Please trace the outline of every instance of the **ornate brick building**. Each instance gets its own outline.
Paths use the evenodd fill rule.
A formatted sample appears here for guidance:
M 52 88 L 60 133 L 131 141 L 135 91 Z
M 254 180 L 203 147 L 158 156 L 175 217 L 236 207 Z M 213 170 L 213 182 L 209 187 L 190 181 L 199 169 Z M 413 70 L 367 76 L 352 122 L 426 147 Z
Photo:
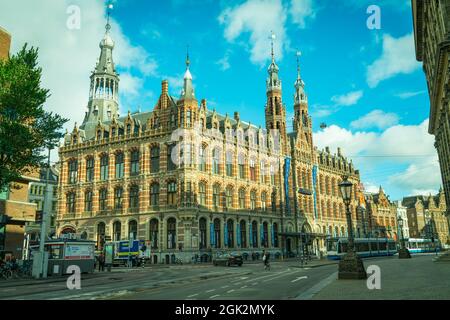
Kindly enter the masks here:
M 114 67 L 113 56 L 114 43 L 107 24 L 107 31 L 100 45 L 101 51 L 99 60 L 90 78 L 90 98 L 83 123 L 65 136 L 64 144 L 59 149 L 61 167 L 59 184 L 58 233 L 75 232 L 86 238 L 95 240 L 101 245 L 103 235 L 114 240 L 136 238 L 148 241 L 154 262 L 172 261 L 176 256 L 189 261 L 193 255 L 212 255 L 218 251 L 238 251 L 247 256 L 265 249 L 276 255 L 297 253 L 302 243 L 315 255 L 324 250 L 325 236 L 342 236 L 348 234 L 344 206 L 337 187 L 343 175 L 347 175 L 355 185 L 359 185 L 359 173 L 341 151 L 333 155 L 330 150 L 320 151 L 313 145 L 312 120 L 308 113 L 308 102 L 299 68 L 295 85 L 294 110 L 294 132 L 287 133 L 286 107 L 282 100 L 282 85 L 273 53 L 266 84 L 265 128 L 243 121 L 237 112 L 231 117 L 209 109 L 205 100 L 198 101 L 195 94 L 188 55 L 182 92 L 178 98 L 170 95 L 168 81 L 162 81 L 161 94 L 152 111 L 135 113 L 120 117 L 118 113 L 119 77 Z M 354 224 L 357 224 L 358 189 L 355 188 L 351 209 Z
M 426 75 L 430 100 L 429 133 L 435 135 L 435 146 L 438 153 L 444 190 L 447 201 L 446 206 L 450 209 L 450 92 L 450 2 L 447 0 L 428 1 L 424 0 L 412 0 L 415 42 L 416 46 L 416 59 L 423 62 L 423 69 Z
M 398 239 L 397 210 L 395 203 L 391 202 L 389 198 L 385 193 L 381 186 L 378 193 L 367 193 L 365 199 L 367 211 L 368 227 L 368 235 L 372 237 L 384 237 Z

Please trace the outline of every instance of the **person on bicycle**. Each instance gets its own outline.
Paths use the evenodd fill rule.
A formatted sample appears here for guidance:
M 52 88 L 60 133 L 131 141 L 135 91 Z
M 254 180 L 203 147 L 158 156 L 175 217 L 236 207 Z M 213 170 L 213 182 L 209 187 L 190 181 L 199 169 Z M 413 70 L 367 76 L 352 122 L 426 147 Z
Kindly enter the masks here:
M 264 267 L 265 269 L 269 269 L 270 267 L 269 260 L 269 256 L 265 251 L 264 249 L 263 254 L 263 259 Z

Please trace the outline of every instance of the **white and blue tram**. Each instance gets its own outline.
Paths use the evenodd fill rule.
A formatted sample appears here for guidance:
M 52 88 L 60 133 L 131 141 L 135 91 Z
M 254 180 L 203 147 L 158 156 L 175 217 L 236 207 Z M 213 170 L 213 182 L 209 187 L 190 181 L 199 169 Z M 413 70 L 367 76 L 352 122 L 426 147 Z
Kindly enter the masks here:
M 432 239 L 414 238 L 410 238 L 407 240 L 405 240 L 405 245 L 411 254 L 424 253 L 434 252 L 438 252 L 442 249 L 441 248 L 440 242 L 436 239 L 433 241 Z
M 355 238 L 354 240 L 355 250 L 358 256 L 363 257 L 387 256 L 391 256 L 397 253 L 397 247 L 396 243 L 393 239 L 379 238 Z M 326 240 L 327 258 L 331 260 L 340 260 L 342 256 L 347 254 L 348 238 L 330 238 Z

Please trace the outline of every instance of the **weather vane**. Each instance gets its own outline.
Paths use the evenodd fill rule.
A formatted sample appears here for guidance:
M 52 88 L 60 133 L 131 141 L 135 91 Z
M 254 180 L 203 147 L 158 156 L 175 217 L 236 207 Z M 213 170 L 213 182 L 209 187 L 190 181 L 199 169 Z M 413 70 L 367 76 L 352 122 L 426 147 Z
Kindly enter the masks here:
M 111 28 L 110 23 L 110 18 L 111 10 L 113 9 L 113 5 L 111 0 L 108 0 L 107 3 L 107 22 L 106 29 L 108 32 Z
M 189 44 L 187 44 L 187 50 L 186 61 L 186 65 L 188 69 L 190 65 L 189 52 Z
M 276 38 L 276 37 L 273 31 L 271 31 L 271 36 L 268 38 L 271 39 L 271 50 L 272 60 L 274 60 L 274 41 Z
M 297 67 L 298 75 L 300 75 L 300 69 L 299 58 L 300 58 L 302 54 L 301 51 L 297 50 L 296 53 L 297 63 Z

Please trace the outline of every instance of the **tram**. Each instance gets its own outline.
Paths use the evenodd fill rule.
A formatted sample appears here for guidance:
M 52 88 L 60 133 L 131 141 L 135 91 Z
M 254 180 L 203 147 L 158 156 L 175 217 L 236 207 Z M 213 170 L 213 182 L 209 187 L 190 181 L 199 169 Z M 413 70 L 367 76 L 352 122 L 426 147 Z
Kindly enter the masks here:
M 438 252 L 441 250 L 441 246 L 439 241 L 437 240 L 418 238 L 411 238 L 406 241 L 405 239 L 405 245 L 411 254 L 424 253 L 434 252 Z
M 358 256 L 363 257 L 391 256 L 397 253 L 397 247 L 396 243 L 393 239 L 379 238 L 355 238 L 354 241 L 355 246 L 355 250 Z M 340 260 L 342 256 L 347 253 L 348 242 L 348 238 L 330 238 L 326 239 L 327 257 L 330 260 Z

